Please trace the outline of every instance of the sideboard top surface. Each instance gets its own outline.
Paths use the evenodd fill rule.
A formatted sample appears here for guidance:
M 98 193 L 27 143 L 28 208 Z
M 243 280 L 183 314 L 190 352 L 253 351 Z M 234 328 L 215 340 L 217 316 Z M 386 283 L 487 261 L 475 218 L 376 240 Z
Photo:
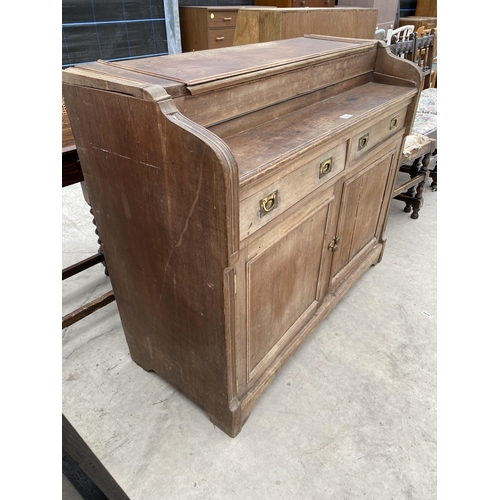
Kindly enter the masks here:
M 282 159 L 292 154 L 338 133 L 360 119 L 375 115 L 394 104 L 408 100 L 417 92 L 414 88 L 394 86 L 371 82 L 328 99 L 288 114 L 224 139 L 231 149 L 237 161 L 239 169 L 240 181 L 244 181 Z
M 335 135 L 339 141 L 344 140 L 343 131 L 351 128 L 361 120 L 370 119 L 383 109 L 408 105 L 416 91 L 416 87 L 404 78 L 394 79 L 376 75 L 389 69 L 382 64 L 377 70 L 377 40 L 351 39 L 310 35 L 302 37 L 238 46 L 117 62 L 100 61 L 77 73 L 75 82 L 86 82 L 87 75 L 93 78 L 92 69 L 99 80 L 112 82 L 116 72 L 122 72 L 125 80 L 117 79 L 118 88 L 124 82 L 125 87 L 150 82 L 165 87 L 172 98 L 171 88 L 179 87 L 177 95 L 182 97 L 174 104 L 180 112 L 194 122 L 208 128 L 226 143 L 237 162 L 240 186 L 253 181 L 285 159 L 330 139 Z M 396 58 L 387 65 L 404 63 Z M 107 83 L 88 83 L 107 88 Z M 293 71 L 292 81 L 289 75 Z
M 346 41 L 332 40 L 310 37 L 302 37 L 291 39 L 252 44 L 245 46 L 220 48 L 179 54 L 144 58 L 116 63 L 108 62 L 104 64 L 163 79 L 180 82 L 189 85 L 205 83 L 229 77 L 290 64 L 329 55 L 345 54 L 346 50 L 366 50 L 373 47 L 376 41 L 366 40 L 352 40 Z

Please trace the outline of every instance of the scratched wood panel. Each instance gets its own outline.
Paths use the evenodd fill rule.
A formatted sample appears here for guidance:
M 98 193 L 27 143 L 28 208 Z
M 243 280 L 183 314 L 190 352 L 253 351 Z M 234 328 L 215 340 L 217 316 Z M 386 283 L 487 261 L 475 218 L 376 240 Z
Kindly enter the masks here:
M 68 110 L 78 101 L 78 120 L 73 128 L 94 214 L 105 254 L 120 316 L 133 360 L 148 370 L 154 370 L 195 401 L 206 407 L 212 418 L 228 428 L 233 426 L 233 414 L 227 406 L 226 385 L 227 354 L 225 347 L 225 320 L 223 308 L 213 306 L 224 301 L 224 270 L 230 265 L 229 230 L 238 235 L 237 212 L 228 213 L 228 189 L 231 181 L 237 182 L 236 172 L 222 160 L 210 135 L 198 130 L 198 138 L 190 131 L 195 125 L 179 116 L 165 115 L 157 104 L 118 94 L 69 85 L 64 89 Z M 165 147 L 158 147 L 164 137 L 169 137 L 170 148 L 177 149 L 177 155 L 171 155 Z M 198 157 L 200 168 L 192 161 L 193 155 Z M 110 128 L 109 123 L 119 123 L 120 127 Z M 192 250 L 203 247 L 202 254 Z M 202 234 L 194 229 L 204 227 Z M 207 393 L 213 395 L 204 402 Z M 196 381 L 204 379 L 203 386 Z M 211 222 L 204 222 L 207 215 Z

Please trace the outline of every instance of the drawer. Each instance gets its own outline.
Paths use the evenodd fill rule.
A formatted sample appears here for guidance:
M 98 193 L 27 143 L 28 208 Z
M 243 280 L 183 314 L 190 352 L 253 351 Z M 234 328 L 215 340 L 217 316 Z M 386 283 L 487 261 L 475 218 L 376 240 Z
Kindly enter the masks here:
M 345 169 L 346 143 L 343 143 L 327 151 L 287 175 L 272 182 L 265 187 L 258 190 L 240 202 L 240 240 L 249 236 L 322 185 L 332 179 Z
M 208 36 L 209 40 L 208 48 L 213 49 L 213 48 L 228 47 L 233 46 L 235 28 L 228 28 L 226 29 L 219 29 L 209 30 Z
M 209 29 L 214 28 L 236 27 L 237 11 L 208 11 L 208 25 Z
M 375 124 L 352 137 L 350 148 L 349 160 L 352 161 L 357 159 L 381 143 L 386 139 L 399 131 L 404 127 L 407 108 L 405 108 L 386 116 Z

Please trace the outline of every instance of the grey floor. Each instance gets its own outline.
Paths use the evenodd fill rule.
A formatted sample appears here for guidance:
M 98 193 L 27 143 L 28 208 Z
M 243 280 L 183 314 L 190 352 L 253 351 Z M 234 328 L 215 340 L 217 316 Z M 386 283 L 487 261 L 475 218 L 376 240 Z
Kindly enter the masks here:
M 369 499 L 378 500 L 432 500 L 436 498 L 436 340 L 437 300 L 436 281 L 437 192 L 425 191 L 425 203 L 418 220 L 411 220 L 400 201 L 392 201 L 387 232 L 387 245 L 382 263 L 370 268 L 292 357 L 258 401 L 241 433 L 233 440 L 209 422 L 205 413 L 156 375 L 145 371 L 131 362 L 115 302 L 62 332 L 63 412 L 132 500 L 248 499 L 327 500 Z M 78 185 L 63 189 L 63 268 L 96 252 L 97 243 L 92 220 Z M 112 288 L 100 264 L 63 282 L 63 315 Z M 81 499 L 63 475 L 63 500 Z

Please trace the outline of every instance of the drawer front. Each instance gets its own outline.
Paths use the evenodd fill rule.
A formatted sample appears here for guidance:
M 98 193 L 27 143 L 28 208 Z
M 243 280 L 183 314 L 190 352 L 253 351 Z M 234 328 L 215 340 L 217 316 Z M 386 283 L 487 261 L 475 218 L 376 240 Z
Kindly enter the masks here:
M 242 240 L 249 236 L 289 208 L 311 193 L 320 186 L 324 184 L 344 170 L 346 154 L 346 143 L 342 143 L 326 152 L 287 175 L 271 183 L 267 186 L 255 192 L 240 202 L 240 236 Z
M 407 108 L 404 108 L 387 116 L 386 116 L 377 123 L 357 134 L 351 139 L 350 153 L 349 157 L 350 161 L 356 160 L 375 147 L 380 144 L 386 139 L 399 131 L 404 127 Z
M 218 28 L 235 27 L 236 25 L 237 11 L 208 11 L 208 25 L 209 29 L 214 28 Z
M 235 28 L 228 28 L 226 29 L 219 29 L 209 30 L 209 49 L 224 47 L 228 47 L 233 46 Z

